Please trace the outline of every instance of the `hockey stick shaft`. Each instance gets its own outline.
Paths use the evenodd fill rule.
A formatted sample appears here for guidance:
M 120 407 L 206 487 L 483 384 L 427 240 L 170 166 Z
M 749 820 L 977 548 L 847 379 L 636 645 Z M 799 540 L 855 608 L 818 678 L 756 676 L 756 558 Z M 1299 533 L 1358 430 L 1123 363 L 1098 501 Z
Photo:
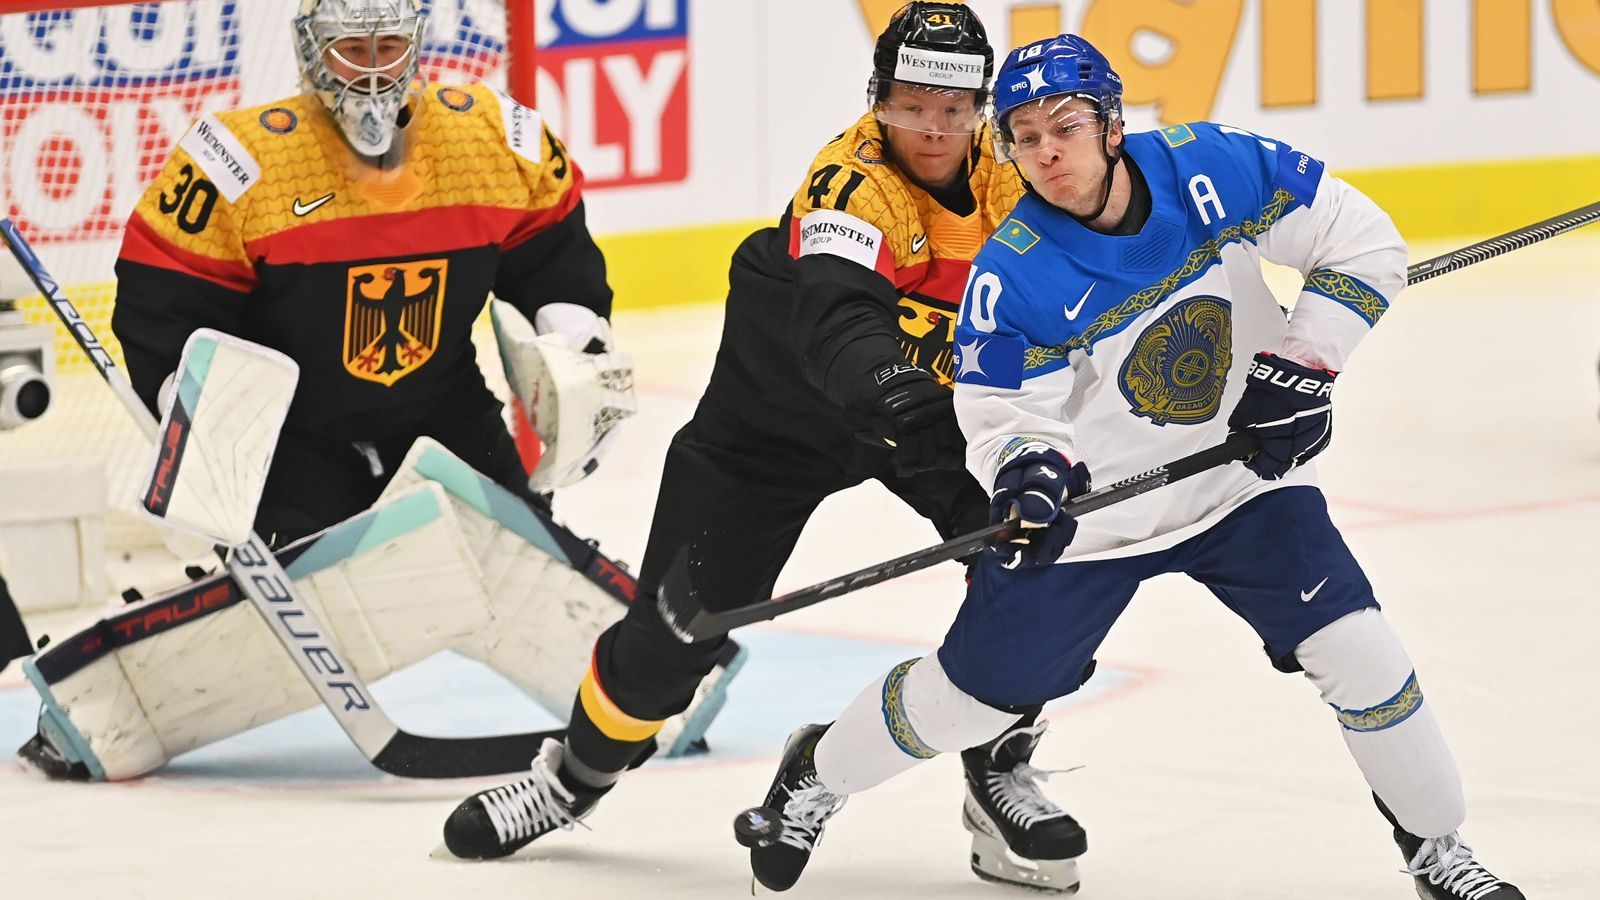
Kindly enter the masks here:
M 400 730 L 381 708 L 366 685 L 304 600 L 296 595 L 291 579 L 258 536 L 252 532 L 245 541 L 230 548 L 225 563 L 236 585 L 259 612 L 325 706 L 358 749 L 379 769 L 408 777 L 457 777 L 506 773 L 524 769 L 547 733 L 480 738 L 432 738 L 413 735 Z M 132 384 L 9 218 L 0 219 L 0 235 L 43 296 L 149 440 L 155 441 L 159 424 L 137 395 Z
M 1560 215 L 1538 222 L 1410 266 L 1407 271 L 1407 285 L 1412 285 L 1548 239 L 1600 220 L 1600 201 Z
M 671 629 L 684 641 L 704 640 L 740 626 L 766 621 L 823 601 L 953 559 L 957 559 L 1012 538 L 1017 530 L 1014 522 L 1005 522 L 878 564 L 786 594 L 722 612 L 708 612 L 695 592 L 690 575 L 686 548 L 680 551 L 664 575 L 658 594 L 658 608 Z M 1531 245 L 1600 220 L 1600 202 L 1589 205 L 1407 267 L 1407 286 Z M 1255 449 L 1254 438 L 1236 433 L 1220 444 L 1069 501 L 1065 508 L 1076 517 L 1206 470 L 1248 457 Z
M 767 600 L 717 613 L 705 609 L 688 578 L 687 548 L 681 550 L 663 578 L 657 602 L 664 619 L 681 640 L 690 641 L 716 636 L 734 628 L 767 620 L 949 560 L 959 559 L 1015 537 L 1020 527 L 1015 520 L 1008 520 L 915 552 Z M 1224 442 L 1071 499 L 1063 507 L 1067 513 L 1077 516 L 1121 502 L 1152 490 L 1252 455 L 1258 446 L 1255 436 L 1242 433 L 1229 436 Z

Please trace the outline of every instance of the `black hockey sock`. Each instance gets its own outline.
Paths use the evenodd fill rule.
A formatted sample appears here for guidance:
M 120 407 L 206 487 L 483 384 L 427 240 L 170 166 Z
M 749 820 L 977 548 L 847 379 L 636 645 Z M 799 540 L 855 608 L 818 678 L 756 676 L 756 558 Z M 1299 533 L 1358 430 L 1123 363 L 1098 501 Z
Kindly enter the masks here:
M 653 736 L 640 741 L 620 741 L 605 735 L 590 718 L 579 700 L 574 705 L 567 731 L 563 760 L 560 775 L 569 788 L 575 784 L 590 791 L 607 788 L 618 780 L 624 772 L 640 765 L 655 752 L 656 742 Z

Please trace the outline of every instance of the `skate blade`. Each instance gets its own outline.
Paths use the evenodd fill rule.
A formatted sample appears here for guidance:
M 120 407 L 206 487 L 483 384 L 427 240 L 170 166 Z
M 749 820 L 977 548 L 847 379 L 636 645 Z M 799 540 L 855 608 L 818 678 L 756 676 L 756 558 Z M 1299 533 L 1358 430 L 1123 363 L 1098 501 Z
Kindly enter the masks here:
M 442 842 L 429 853 L 429 857 L 432 859 L 454 862 L 467 862 L 469 861 L 452 853 L 445 844 Z
M 1076 858 L 1056 860 L 1029 860 L 1016 856 L 1001 842 L 983 834 L 974 833 L 970 864 L 973 873 L 982 880 L 1026 888 L 1047 893 L 1066 895 L 1077 893 L 1081 884 Z

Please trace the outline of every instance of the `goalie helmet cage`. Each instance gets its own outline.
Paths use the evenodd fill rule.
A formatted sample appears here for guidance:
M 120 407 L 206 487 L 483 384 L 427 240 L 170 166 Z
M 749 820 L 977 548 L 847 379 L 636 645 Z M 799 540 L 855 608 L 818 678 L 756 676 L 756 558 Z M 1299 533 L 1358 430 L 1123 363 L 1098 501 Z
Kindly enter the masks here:
M 109 325 L 115 286 L 113 267 L 128 216 L 182 134 L 200 113 L 261 104 L 299 91 L 299 75 L 290 28 L 300 0 L 165 0 L 161 2 L 0 2 L 0 201 L 120 364 L 123 357 Z M 105 543 L 109 555 L 160 545 L 154 530 L 133 512 L 147 445 L 124 410 L 36 291 L 7 277 L 0 288 L 18 302 L 28 324 L 44 324 L 55 330 L 56 391 L 46 415 L 14 431 L 0 431 L 0 464 L 72 471 L 65 463 L 86 462 L 104 466 L 108 489 Z M 428 0 L 429 17 L 422 53 L 422 73 L 428 80 L 461 83 L 488 81 L 531 105 L 534 80 L 533 0 Z

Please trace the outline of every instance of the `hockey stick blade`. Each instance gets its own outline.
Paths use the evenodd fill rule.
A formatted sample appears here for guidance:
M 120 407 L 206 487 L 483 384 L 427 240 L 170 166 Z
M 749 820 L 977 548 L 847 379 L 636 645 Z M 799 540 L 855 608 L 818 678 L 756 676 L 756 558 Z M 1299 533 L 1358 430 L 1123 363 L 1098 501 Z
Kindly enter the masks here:
M 295 593 L 292 581 L 259 537 L 253 533 L 227 553 L 226 565 L 234 582 L 260 614 L 316 694 L 357 748 L 377 767 L 392 774 L 414 777 L 460 777 L 506 774 L 527 768 L 545 734 L 510 735 L 499 738 L 427 738 L 401 731 L 377 703 L 370 690 L 322 626 L 313 610 Z M 0 236 L 41 294 L 123 404 L 148 440 L 156 440 L 157 422 L 135 392 L 130 381 L 9 218 L 0 218 Z
M 392 775 L 420 779 L 438 779 L 510 774 L 527 771 L 545 739 L 564 740 L 565 729 L 550 731 L 479 737 L 443 738 L 414 735 L 400 730 L 370 761 L 377 768 Z
M 686 548 L 681 549 L 664 575 L 657 597 L 658 611 L 679 640 L 690 642 L 715 637 L 737 627 L 761 622 L 949 560 L 959 559 L 1015 537 L 1017 524 L 1008 520 L 915 552 L 776 597 L 721 612 L 708 611 L 694 587 Z M 1127 500 L 1157 488 L 1248 457 L 1254 453 L 1259 445 L 1253 434 L 1232 434 L 1222 443 L 1069 500 L 1063 508 L 1075 517 Z

